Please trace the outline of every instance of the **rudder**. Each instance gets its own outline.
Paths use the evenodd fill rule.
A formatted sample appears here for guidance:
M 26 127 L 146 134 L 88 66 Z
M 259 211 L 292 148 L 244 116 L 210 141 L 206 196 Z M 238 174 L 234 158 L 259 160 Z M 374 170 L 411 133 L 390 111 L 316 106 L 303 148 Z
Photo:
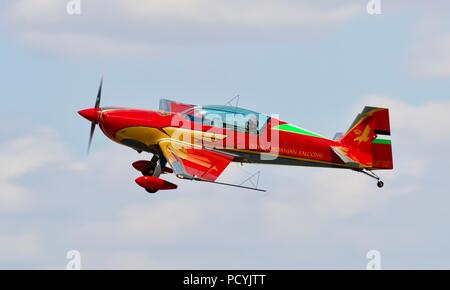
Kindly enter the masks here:
M 340 139 L 340 144 L 346 147 L 350 147 L 359 160 L 364 160 L 365 165 L 373 169 L 393 169 L 392 147 L 390 135 L 391 135 L 390 124 L 389 109 L 372 107 L 365 107 L 363 111 L 359 114 L 345 135 Z

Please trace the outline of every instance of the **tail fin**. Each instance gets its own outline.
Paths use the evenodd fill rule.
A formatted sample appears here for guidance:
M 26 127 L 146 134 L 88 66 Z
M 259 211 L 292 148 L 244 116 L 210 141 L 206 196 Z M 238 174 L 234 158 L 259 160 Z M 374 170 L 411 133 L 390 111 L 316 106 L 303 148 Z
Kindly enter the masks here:
M 384 108 L 365 107 L 362 113 L 359 114 L 347 132 L 340 140 L 341 145 L 349 148 L 356 160 L 373 169 L 393 169 L 393 163 L 391 141 L 390 135 L 391 135 L 390 129 L 389 110 Z

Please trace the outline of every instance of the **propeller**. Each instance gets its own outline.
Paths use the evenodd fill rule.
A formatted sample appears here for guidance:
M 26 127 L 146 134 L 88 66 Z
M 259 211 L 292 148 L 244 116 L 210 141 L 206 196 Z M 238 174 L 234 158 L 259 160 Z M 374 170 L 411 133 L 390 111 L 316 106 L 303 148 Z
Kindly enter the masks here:
M 93 137 L 97 123 L 96 121 L 92 121 L 91 124 L 89 139 L 87 153 L 89 153 L 91 146 Z M 103 82 L 103 78 L 102 76 L 100 83 L 96 99 L 95 105 L 94 109 L 99 109 L 101 98 L 102 88 Z
M 102 89 L 103 82 L 103 78 L 102 76 L 100 83 L 98 91 L 94 108 L 85 109 L 78 112 L 79 114 L 88 120 L 91 121 L 91 125 L 89 137 L 87 153 L 89 153 L 92 142 L 93 137 L 95 130 L 95 128 L 99 121 L 100 109 L 100 105 Z
M 93 122 L 92 121 L 91 126 L 89 138 L 87 152 L 87 154 L 89 154 L 91 146 L 94 133 L 96 124 L 97 123 Z

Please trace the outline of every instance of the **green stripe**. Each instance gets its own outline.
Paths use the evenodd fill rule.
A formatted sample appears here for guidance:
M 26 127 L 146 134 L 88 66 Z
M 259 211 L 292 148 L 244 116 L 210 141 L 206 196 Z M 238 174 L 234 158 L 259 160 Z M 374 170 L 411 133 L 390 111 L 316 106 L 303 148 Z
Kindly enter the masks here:
M 276 129 L 282 131 L 305 135 L 312 136 L 312 137 L 325 138 L 325 137 L 302 128 L 289 124 L 283 124 L 274 127 L 271 129 Z
M 379 139 L 375 139 L 373 142 L 373 144 L 378 144 L 391 145 L 391 140 Z

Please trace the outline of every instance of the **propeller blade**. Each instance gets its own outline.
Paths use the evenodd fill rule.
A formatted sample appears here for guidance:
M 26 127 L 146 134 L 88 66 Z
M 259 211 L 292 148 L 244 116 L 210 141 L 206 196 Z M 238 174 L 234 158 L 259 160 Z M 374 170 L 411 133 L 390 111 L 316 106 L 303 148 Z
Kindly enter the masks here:
M 99 108 L 100 104 L 102 90 L 103 80 L 103 76 L 101 79 L 100 85 L 98 91 L 97 97 L 96 99 L 95 108 Z
M 89 153 L 91 146 L 92 141 L 94 132 L 95 130 L 96 123 L 92 122 L 91 125 L 90 133 L 89 138 L 87 153 Z
M 87 153 L 88 155 L 90 150 L 96 125 L 98 120 L 97 119 L 99 118 L 94 118 L 90 115 L 92 115 L 92 110 L 94 109 L 87 109 L 83 111 L 79 111 L 81 112 L 80 114 L 89 120 L 92 120 L 91 125 L 89 139 Z M 101 97 L 103 82 L 103 76 L 102 76 L 99 87 L 96 99 L 95 105 L 95 109 L 98 109 L 100 106 Z M 97 113 L 97 110 L 95 110 L 95 113 Z

